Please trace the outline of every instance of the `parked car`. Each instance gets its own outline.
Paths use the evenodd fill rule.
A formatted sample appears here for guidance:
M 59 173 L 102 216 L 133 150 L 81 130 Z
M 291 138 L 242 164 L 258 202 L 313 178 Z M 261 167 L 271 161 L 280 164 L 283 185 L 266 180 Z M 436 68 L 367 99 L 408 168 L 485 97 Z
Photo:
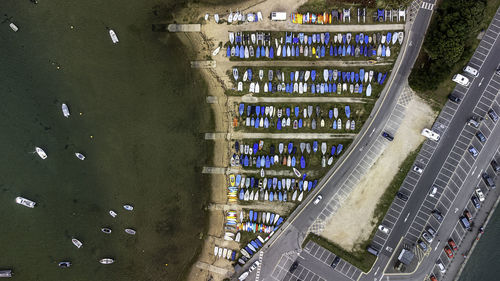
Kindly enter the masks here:
M 458 248 L 456 244 L 452 238 L 451 237 L 448 241 L 448 244 L 451 249 L 455 252 L 458 251 Z
M 390 230 L 389 228 L 382 224 L 378 226 L 378 229 L 382 232 L 386 234 L 388 234 Z
M 393 141 L 394 139 L 394 137 L 388 133 L 387 132 L 383 132 L 382 135 L 383 137 L 390 141 Z
M 433 239 L 434 238 L 425 231 L 422 232 L 422 238 L 423 236 L 424 240 L 428 242 L 429 244 L 432 243 Z
M 401 192 L 398 192 L 397 195 L 398 198 L 406 202 L 408 200 L 408 196 Z
M 435 197 L 435 196 L 437 192 L 437 186 L 433 185 L 432 185 L 430 190 L 429 192 L 429 196 L 434 197 Z
M 436 232 L 431 226 L 428 226 L 426 229 L 429 234 L 433 237 L 435 237 L 437 233 Z
M 447 255 L 449 258 L 453 258 L 454 255 L 450 247 L 448 245 L 444 247 L 444 250 Z
M 478 209 L 481 207 L 480 204 L 480 202 L 478 198 L 474 195 L 471 198 L 471 200 L 475 208 Z
M 460 98 L 457 96 L 453 94 L 450 94 L 448 97 L 449 100 L 456 103 L 460 103 L 461 102 L 461 98 Z
M 500 165 L 497 163 L 495 159 L 493 159 L 490 163 L 494 171 L 496 172 L 500 171 Z
M 257 268 L 260 264 L 260 263 L 259 261 L 255 261 L 251 266 L 248 271 L 250 273 Z
M 316 199 L 314 200 L 313 204 L 316 205 L 322 200 L 322 195 L 318 195 Z
M 430 213 L 440 222 L 444 221 L 443 220 L 443 217 L 441 213 L 442 212 L 437 211 L 439 210 L 434 210 Z
M 430 277 L 430 281 L 438 281 L 436 277 L 435 276 L 431 274 Z
M 417 242 L 417 244 L 424 252 L 427 251 L 427 244 L 421 240 L 419 239 Z
M 496 187 L 494 182 L 492 178 L 487 173 L 483 173 L 482 176 L 482 177 L 484 181 L 488 187 L 494 188 Z
M 416 173 L 422 174 L 423 171 L 422 168 L 418 167 L 420 166 L 414 165 L 413 167 L 413 171 L 418 172 Z
M 340 259 L 337 255 L 332 262 L 330 266 L 331 266 L 334 270 L 340 261 Z
M 474 116 L 470 118 L 467 122 L 467 124 L 476 128 L 478 128 L 480 124 L 479 122 L 480 122 L 482 118 L 478 118 Z
M 290 273 L 293 273 L 297 268 L 299 264 L 298 261 L 295 261 L 291 266 L 289 270 Z
M 469 220 L 464 216 L 460 216 L 459 220 L 462 225 L 466 230 L 470 230 L 471 228 Z
M 463 214 L 467 219 L 469 222 L 472 222 L 472 216 L 470 212 L 469 212 L 466 208 L 463 213 Z
M 472 146 L 469 146 L 468 150 L 469 152 L 474 158 L 478 156 L 478 152 L 476 148 L 475 147 L 471 145 Z
M 436 263 L 437 266 L 442 274 L 446 272 L 446 269 L 444 265 L 441 260 L 437 260 Z
M 479 73 L 478 74 L 478 70 L 470 66 L 465 66 L 463 70 L 467 73 L 468 73 L 473 76 L 476 77 L 477 77 Z
M 475 193 L 480 202 L 483 202 L 485 200 L 485 196 L 481 189 L 479 187 L 475 189 Z
M 456 74 L 452 77 L 452 81 L 453 81 L 461 85 L 466 87 L 469 86 L 470 82 L 468 78 L 460 74 Z
M 485 142 L 486 140 L 486 138 L 482 132 L 478 131 L 476 134 L 476 136 L 479 140 L 481 142 Z
M 488 114 L 492 120 L 492 121 L 496 122 L 499 118 L 496 112 L 492 109 L 491 108 L 488 112 Z

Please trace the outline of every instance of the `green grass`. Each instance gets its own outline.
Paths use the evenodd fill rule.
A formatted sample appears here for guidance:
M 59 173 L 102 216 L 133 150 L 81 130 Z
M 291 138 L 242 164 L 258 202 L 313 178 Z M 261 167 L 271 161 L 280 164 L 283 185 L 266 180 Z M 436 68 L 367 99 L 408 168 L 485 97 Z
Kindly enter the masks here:
M 345 250 L 341 247 L 334 243 L 324 238 L 310 232 L 302 244 L 302 248 L 304 248 L 308 241 L 312 241 L 334 253 L 342 259 L 358 268 L 364 272 L 368 272 L 371 268 L 376 259 L 374 255 L 368 253 L 365 249 L 369 245 L 369 241 L 363 242 L 361 246 L 361 250 L 350 252 Z
M 434 110 L 440 111 L 446 102 L 448 95 L 452 92 L 456 85 L 451 79 L 455 73 L 461 73 L 463 68 L 465 67 L 472 56 L 480 41 L 476 39 L 478 32 L 472 36 L 475 39 L 470 40 L 464 54 L 462 59 L 453 67 L 445 80 L 441 83 L 439 85 L 437 89 L 432 91 L 417 92 L 418 95 L 429 103 Z M 479 30 L 486 30 L 496 12 L 500 6 L 500 0 L 487 0 L 487 5 L 482 23 Z M 422 49 L 416 62 L 414 68 L 421 66 L 429 59 L 424 49 Z
M 281 82 L 277 77 L 277 67 L 253 67 L 242 66 L 234 68 L 238 69 L 239 76 L 239 80 L 235 81 L 232 74 L 232 70 L 228 70 L 227 74 L 233 82 L 233 89 L 226 90 L 226 94 L 230 96 L 240 96 L 248 93 L 250 81 L 243 82 L 243 91 L 239 92 L 236 90 L 238 81 L 242 81 L 242 77 L 247 69 L 251 69 L 253 74 L 253 81 L 260 83 L 260 93 L 254 93 L 251 95 L 258 97 L 262 96 L 283 97 L 312 97 L 323 96 L 346 97 L 358 97 L 370 99 L 377 99 L 386 84 L 380 85 L 374 81 L 376 81 L 376 76 L 372 82 L 372 94 L 369 98 L 365 96 L 367 83 L 364 84 L 363 94 L 355 93 L 350 93 L 350 91 L 342 91 L 341 94 L 336 93 L 312 94 L 310 91 L 302 94 L 296 93 L 291 94 L 286 92 L 264 93 L 264 83 L 269 82 L 268 75 L 269 70 L 273 70 L 273 79 L 270 81 L 274 84 Z M 393 65 L 375 65 L 367 67 L 336 67 L 335 70 L 346 72 L 354 72 L 359 73 L 359 69 L 364 69 L 366 73 L 371 70 L 375 72 L 374 77 L 379 72 L 388 74 L 385 81 L 388 81 L 392 71 Z M 290 83 L 290 72 L 310 70 L 308 71 L 316 70 L 317 74 L 315 83 L 324 83 L 323 74 L 324 67 L 279 67 L 279 70 L 284 73 L 285 79 L 284 83 Z M 259 70 L 263 70 L 264 74 L 262 82 L 259 79 Z M 312 83 L 311 77 L 308 82 L 308 89 Z M 336 83 L 337 85 L 339 80 L 338 78 Z

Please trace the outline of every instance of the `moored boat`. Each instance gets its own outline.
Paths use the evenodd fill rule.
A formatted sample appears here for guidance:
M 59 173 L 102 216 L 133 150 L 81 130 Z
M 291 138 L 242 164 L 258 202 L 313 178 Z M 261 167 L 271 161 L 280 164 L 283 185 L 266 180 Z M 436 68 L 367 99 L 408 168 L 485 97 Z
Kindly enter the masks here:
M 115 44 L 119 42 L 119 40 L 115 32 L 113 31 L 115 30 L 109 29 L 109 34 L 113 43 Z
M 125 229 L 125 231 L 127 234 L 134 235 L 136 234 L 136 230 L 130 228 L 126 228 L 128 229 Z
M 30 208 L 34 208 L 36 204 L 36 202 L 30 200 L 22 197 L 16 197 L 15 202 L 16 200 L 16 203 L 27 207 Z
M 109 234 L 113 231 L 109 228 L 101 228 L 101 231 L 104 233 Z
M 12 277 L 12 270 L 0 270 L 0 278 L 2 277 L 7 278 Z
M 117 215 L 117 213 L 115 211 L 111 210 L 110 209 L 109 213 L 112 217 L 116 217 Z
M 114 259 L 110 258 L 104 258 L 98 261 L 102 264 L 110 264 L 114 263 Z
M 63 116 L 67 118 L 71 115 L 70 114 L 68 106 L 64 103 L 63 102 L 62 107 Z
M 123 205 L 123 206 L 125 210 L 131 211 L 135 208 L 131 205 L 127 204 L 125 205 Z
M 47 158 L 47 155 L 43 149 L 39 147 L 35 147 L 35 150 L 37 154 L 38 154 L 40 158 L 45 159 Z
M 61 261 L 63 262 L 59 262 L 58 265 L 59 267 L 63 268 L 67 268 L 71 266 L 71 262 L 67 261 Z
M 81 248 L 83 245 L 83 243 L 77 239 L 76 238 L 72 238 L 72 242 L 77 248 Z
M 82 154 L 77 152 L 75 154 L 77 158 L 83 161 L 85 158 L 86 157 Z

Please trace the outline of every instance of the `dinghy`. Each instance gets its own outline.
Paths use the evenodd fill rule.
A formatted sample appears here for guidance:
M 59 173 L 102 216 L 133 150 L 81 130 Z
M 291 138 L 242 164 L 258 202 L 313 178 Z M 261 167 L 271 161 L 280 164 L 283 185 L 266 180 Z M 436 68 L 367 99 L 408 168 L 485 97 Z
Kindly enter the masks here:
M 64 103 L 63 102 L 62 107 L 63 116 L 67 118 L 71 115 L 70 114 L 68 106 Z
M 113 31 L 115 30 L 109 29 L 109 34 L 114 45 L 115 44 L 119 42 L 119 41 L 117 36 L 115 32 Z
M 216 56 L 219 52 L 221 48 L 220 46 L 218 47 L 213 51 L 212 56 Z

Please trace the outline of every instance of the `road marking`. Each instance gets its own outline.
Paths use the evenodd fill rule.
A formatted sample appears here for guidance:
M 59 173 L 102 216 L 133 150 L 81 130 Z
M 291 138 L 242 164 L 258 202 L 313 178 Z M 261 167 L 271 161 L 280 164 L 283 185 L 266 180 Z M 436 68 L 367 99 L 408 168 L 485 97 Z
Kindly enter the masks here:
M 408 213 L 404 220 L 405 223 L 409 217 L 410 213 Z
M 483 76 L 478 85 L 479 88 L 481 86 L 484 79 L 484 78 Z

